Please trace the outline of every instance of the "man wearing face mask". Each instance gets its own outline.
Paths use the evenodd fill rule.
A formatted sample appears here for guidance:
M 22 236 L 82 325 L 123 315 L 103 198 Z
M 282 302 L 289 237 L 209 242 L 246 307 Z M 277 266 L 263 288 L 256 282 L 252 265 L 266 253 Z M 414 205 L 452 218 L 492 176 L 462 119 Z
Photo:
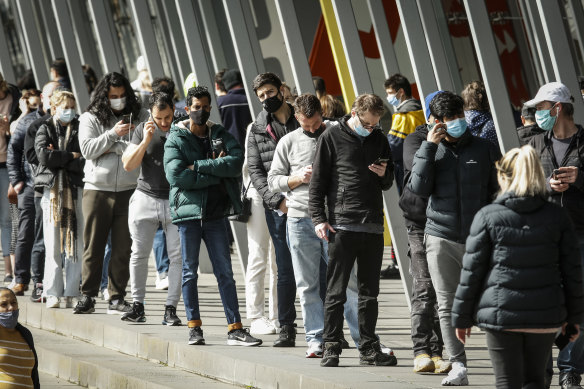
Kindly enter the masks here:
M 528 107 L 536 107 L 535 118 L 537 124 L 544 132 L 533 137 L 529 144 L 533 146 L 540 156 L 545 174 L 549 185 L 549 199 L 565 208 L 573 221 L 579 242 L 581 256 L 584 262 L 584 209 L 582 205 L 584 201 L 584 130 L 581 125 L 575 124 L 573 116 L 574 108 L 572 104 L 574 100 L 568 88 L 560 82 L 552 82 L 542 86 L 533 99 L 524 104 Z M 580 388 L 581 376 L 584 372 L 584 337 L 581 335 L 576 342 L 570 343 L 560 351 L 557 360 L 557 364 L 560 371 L 559 381 L 562 388 L 567 389 Z
M 126 172 L 123 168 L 122 156 L 128 145 L 134 125 L 148 119 L 148 110 L 142 109 L 127 79 L 119 73 L 113 72 L 106 75 L 97 85 L 87 111 L 79 119 L 79 141 L 82 155 L 86 158 L 83 198 L 82 205 L 84 221 L 84 247 L 82 267 L 82 297 L 74 309 L 74 313 L 81 314 L 94 312 L 95 299 L 99 292 L 105 247 L 111 229 L 112 253 L 108 271 L 108 287 L 109 297 L 108 314 L 123 314 L 131 311 L 131 305 L 124 300 L 126 287 L 129 279 L 129 263 L 131 252 L 131 238 L 128 226 L 128 210 L 129 200 L 136 187 L 139 171 Z
M 357 97 L 350 114 L 345 116 L 322 134 L 317 145 L 309 188 L 308 210 L 318 237 L 328 242 L 327 290 L 324 305 L 324 324 L 323 339 L 325 348 L 321 367 L 338 367 L 341 350 L 341 341 L 343 330 L 343 307 L 347 299 L 346 291 L 354 263 L 357 261 L 359 342 L 360 364 L 389 366 L 397 363 L 395 356 L 384 354 L 375 332 L 378 314 L 379 277 L 382 263 L 384 222 L 382 191 L 390 189 L 393 179 L 393 168 L 391 152 L 386 138 L 380 130 L 379 121 L 385 111 L 382 99 L 376 95 L 366 94 Z
M 123 315 L 121 320 L 133 322 L 145 322 L 144 302 L 145 298 L 149 259 L 157 229 L 161 224 L 166 239 L 169 262 L 168 274 L 169 284 L 164 316 L 162 324 L 172 326 L 182 324 L 175 312 L 180 298 L 181 278 L 181 259 L 179 234 L 176 225 L 172 224 L 169 206 L 169 184 L 164 174 L 163 160 L 165 143 L 168 138 L 174 116 L 174 104 L 171 95 L 161 92 L 154 92 L 149 98 L 151 118 L 137 127 L 133 134 L 132 140 L 122 157 L 125 171 L 130 171 L 141 167 L 137 188 L 130 201 L 128 222 L 132 239 L 132 252 L 130 260 L 131 291 L 133 300 L 132 311 Z
M 267 180 L 276 147 L 280 139 L 287 134 L 297 129 L 300 125 L 294 115 L 294 108 L 284 101 L 282 83 L 279 77 L 272 73 L 261 73 L 253 80 L 253 88 L 264 108 L 258 115 L 252 126 L 248 139 L 247 147 L 248 169 L 253 186 L 262 197 L 264 202 L 266 220 L 271 238 L 275 248 L 278 277 L 277 281 L 278 319 L 281 327 L 279 337 L 274 343 L 274 347 L 294 347 L 296 334 L 295 324 L 296 314 L 295 308 L 296 286 L 292 261 L 286 238 L 287 210 L 286 200 L 283 194 L 270 191 Z
M 434 119 L 426 139 L 415 154 L 410 177 L 406 187 L 416 195 L 429 199 L 425 229 L 425 245 L 427 262 L 433 285 L 437 295 L 439 318 L 444 345 L 450 357 L 452 369 L 441 385 L 452 386 L 468 385 L 464 345 L 457 339 L 451 321 L 451 310 L 462 267 L 462 259 L 465 252 L 465 243 L 474 216 L 480 208 L 490 203 L 498 189 L 495 163 L 501 156 L 500 151 L 492 142 L 472 135 L 467 129 L 464 113 L 464 103 L 461 97 L 451 92 L 443 92 L 436 95 L 430 103 L 430 112 Z
M 262 341 L 250 335 L 248 330 L 243 328 L 239 308 L 229 249 L 228 234 L 225 217 L 240 213 L 241 207 L 239 179 L 243 162 L 243 151 L 237 140 L 220 125 L 209 121 L 211 96 L 206 87 L 199 86 L 188 90 L 186 111 L 189 115 L 188 119 L 182 118 L 173 123 L 170 135 L 165 144 L 164 161 L 164 168 L 170 187 L 170 210 L 173 221 L 178 227 L 183 264 L 182 281 L 182 291 L 188 323 L 190 345 L 205 345 L 198 297 L 197 274 L 201 241 L 205 242 L 216 278 L 227 321 L 227 345 L 258 346 Z

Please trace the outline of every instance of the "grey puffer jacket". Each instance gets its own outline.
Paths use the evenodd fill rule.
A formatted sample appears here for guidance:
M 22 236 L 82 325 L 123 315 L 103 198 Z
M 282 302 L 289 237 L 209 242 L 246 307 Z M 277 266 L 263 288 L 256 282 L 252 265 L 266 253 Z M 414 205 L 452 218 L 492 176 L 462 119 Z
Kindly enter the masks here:
M 566 211 L 557 205 L 546 201 L 541 197 L 517 197 L 510 192 L 501 196 L 491 204 L 481 209 L 474 219 L 466 245 L 466 253 L 463 259 L 463 267 L 452 310 L 452 323 L 457 328 L 469 328 L 475 324 L 480 327 L 496 330 L 542 328 L 557 328 L 565 322 L 576 324 L 582 323 L 584 316 L 584 291 L 582 281 L 582 269 L 578 244 L 571 221 Z

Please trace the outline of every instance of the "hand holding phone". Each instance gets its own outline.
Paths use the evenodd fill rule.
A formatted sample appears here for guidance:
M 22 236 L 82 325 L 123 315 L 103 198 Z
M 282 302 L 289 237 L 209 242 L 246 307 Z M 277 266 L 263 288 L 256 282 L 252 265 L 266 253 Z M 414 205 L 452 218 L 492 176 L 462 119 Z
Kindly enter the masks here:
M 554 169 L 552 174 L 552 178 L 555 180 L 558 180 L 557 176 L 562 173 L 560 169 Z
M 372 163 L 376 165 L 382 165 L 380 164 L 389 162 L 389 158 L 384 158 L 378 157 L 380 158 L 377 158 L 375 162 Z
M 122 117 L 122 123 L 125 124 L 131 124 L 132 120 L 132 113 L 128 114 L 124 114 Z

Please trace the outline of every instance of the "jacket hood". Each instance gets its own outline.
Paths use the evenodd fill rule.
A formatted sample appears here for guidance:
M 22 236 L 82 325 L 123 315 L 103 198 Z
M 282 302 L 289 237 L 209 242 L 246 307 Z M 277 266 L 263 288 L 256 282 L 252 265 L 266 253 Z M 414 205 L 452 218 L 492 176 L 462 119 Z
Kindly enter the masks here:
M 544 198 L 540 196 L 532 196 L 518 197 L 512 192 L 507 192 L 502 194 L 495 199 L 493 203 L 503 205 L 508 208 L 519 213 L 531 213 L 537 210 L 543 206 L 547 202 Z
M 428 131 L 428 126 L 427 124 L 423 124 L 421 125 L 420 125 L 415 128 L 415 132 L 419 134 L 420 135 L 424 135 L 422 136 L 427 137 L 429 130 Z
M 422 110 L 423 108 L 420 101 L 416 99 L 411 98 L 402 102 L 401 104 L 397 106 L 396 111 L 398 113 L 404 113 L 414 111 Z
M 173 122 L 170 129 L 170 133 L 176 132 L 178 136 L 181 136 L 187 134 L 183 131 L 190 131 L 188 125 L 189 127 L 189 116 L 182 116 Z M 219 131 L 222 126 L 209 120 L 205 123 L 211 131 Z
M 483 111 L 469 110 L 464 112 L 466 121 L 468 125 L 469 130 L 474 133 L 474 129 L 479 130 L 490 120 L 492 120 L 492 116 L 490 112 Z
M 356 132 L 351 129 L 347 123 L 347 120 L 351 118 L 351 114 L 350 113 L 343 116 L 344 117 L 338 119 L 337 122 L 341 129 L 346 132 L 359 139 L 361 138 Z M 370 135 L 376 132 L 377 131 L 381 132 L 381 130 L 379 129 L 377 130 L 372 131 Z M 368 138 L 367 136 L 365 139 Z

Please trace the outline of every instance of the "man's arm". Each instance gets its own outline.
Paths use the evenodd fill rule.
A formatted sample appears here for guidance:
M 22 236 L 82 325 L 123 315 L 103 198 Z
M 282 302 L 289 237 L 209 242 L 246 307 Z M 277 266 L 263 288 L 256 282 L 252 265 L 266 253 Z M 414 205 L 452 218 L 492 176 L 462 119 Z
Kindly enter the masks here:
M 410 191 L 419 196 L 428 198 L 432 193 L 434 189 L 435 173 L 435 155 L 438 148 L 438 144 L 432 142 L 424 141 L 414 156 L 412 170 L 410 178 L 407 184 Z
M 309 187 L 309 198 L 308 207 L 309 214 L 315 226 L 328 221 L 325 209 L 325 198 L 327 195 L 331 179 L 332 161 L 332 152 L 331 147 L 323 134 L 318 141 L 314 160 L 312 176 Z
M 216 156 L 216 159 L 197 160 L 197 166 L 196 171 L 201 174 L 210 175 L 223 178 L 236 177 L 240 177 L 244 159 L 244 153 L 239 143 L 232 135 L 225 131 L 222 136 L 223 141 L 226 149 L 226 155 L 222 157 Z
M 288 143 L 285 136 L 278 144 L 275 151 L 270 170 L 268 173 L 267 180 L 270 191 L 274 193 L 288 192 L 299 186 L 303 182 L 301 181 L 293 187 L 289 185 L 290 180 L 294 178 L 290 176 L 289 152 Z
M 26 178 L 23 169 L 23 159 L 24 143 L 26 132 L 26 126 L 31 123 L 29 120 L 21 119 L 16 128 L 7 147 L 7 166 L 10 182 L 15 188 L 19 182 L 25 182 Z
M 197 172 L 197 165 L 199 161 L 187 161 L 180 149 L 172 137 L 169 137 L 165 144 L 164 161 L 164 167 L 166 178 L 171 186 L 175 186 L 181 189 L 189 190 L 202 189 L 214 185 L 219 184 L 221 179 L 216 176 L 201 174 Z
M 126 149 L 122 156 L 123 167 L 127 171 L 132 171 L 140 166 L 149 144 L 152 139 L 155 129 L 154 122 L 147 122 L 142 126 L 138 126 L 133 133 L 131 142 Z

